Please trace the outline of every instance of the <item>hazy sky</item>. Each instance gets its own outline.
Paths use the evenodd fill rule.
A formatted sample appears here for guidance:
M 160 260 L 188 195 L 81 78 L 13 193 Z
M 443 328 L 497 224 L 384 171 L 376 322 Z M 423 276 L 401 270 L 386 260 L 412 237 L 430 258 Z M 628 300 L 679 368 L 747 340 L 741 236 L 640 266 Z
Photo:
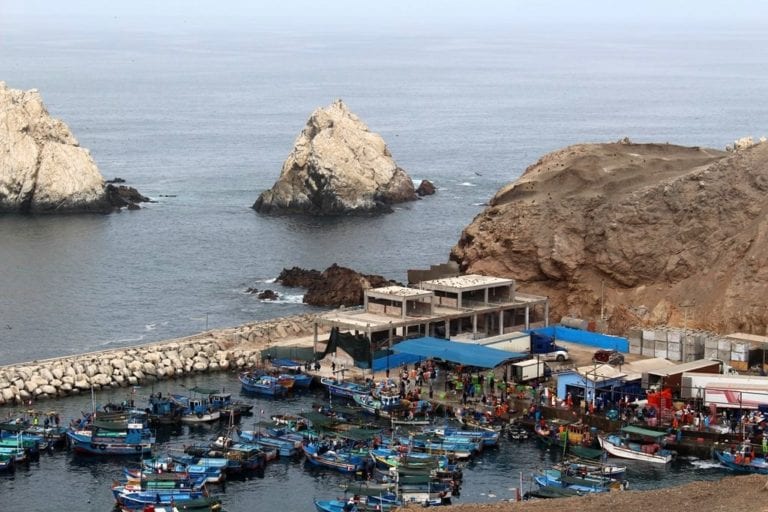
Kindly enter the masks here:
M 383 27 L 400 26 L 423 27 L 531 24 L 551 22 L 594 25 L 624 23 L 662 23 L 682 26 L 699 23 L 721 23 L 725 26 L 743 23 L 763 24 L 768 18 L 768 2 L 761 0 L 696 0 L 686 1 L 664 0 L 596 0 L 592 1 L 562 0 L 382 0 L 288 0 L 276 1 L 252 0 L 186 1 L 174 0 L 0 0 L 0 23 L 19 29 L 25 26 L 39 28 L 43 26 L 64 29 L 119 26 L 125 28 L 160 30 L 203 27 L 218 28 L 269 25 L 281 28 L 296 26 L 322 26 Z

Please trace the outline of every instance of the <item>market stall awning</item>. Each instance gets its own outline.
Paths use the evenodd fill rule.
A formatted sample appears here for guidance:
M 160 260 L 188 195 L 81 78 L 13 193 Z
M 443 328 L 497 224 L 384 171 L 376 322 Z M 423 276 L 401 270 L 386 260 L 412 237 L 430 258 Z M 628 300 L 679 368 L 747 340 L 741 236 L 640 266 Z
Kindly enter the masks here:
M 448 340 L 430 337 L 422 337 L 401 342 L 393 347 L 393 352 L 410 354 L 426 358 L 431 358 L 464 365 L 483 368 L 494 368 L 506 362 L 527 357 L 522 353 L 515 353 L 487 347 L 480 344 L 455 342 Z

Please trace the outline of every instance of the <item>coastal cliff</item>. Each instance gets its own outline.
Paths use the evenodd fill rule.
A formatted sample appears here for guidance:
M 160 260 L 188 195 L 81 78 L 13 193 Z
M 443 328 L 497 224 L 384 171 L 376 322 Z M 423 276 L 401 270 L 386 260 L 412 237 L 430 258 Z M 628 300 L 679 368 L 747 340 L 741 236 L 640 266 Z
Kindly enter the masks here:
M 260 213 L 302 213 L 316 215 L 331 215 L 390 211 L 392 204 L 418 199 L 412 180 L 394 161 L 382 137 L 371 131 L 340 99 L 327 107 L 315 110 L 295 142 L 294 147 L 284 164 L 279 178 L 272 188 L 262 193 L 252 207 Z
M 106 190 L 104 180 L 88 150 L 81 147 L 65 123 L 50 116 L 37 90 L 22 91 L 9 88 L 4 82 L 0 82 L 0 213 L 15 212 L 26 213 L 107 212 L 123 206 L 136 205 L 131 201 L 127 201 L 117 190 Z
M 598 320 L 602 309 L 609 331 L 622 332 L 630 325 L 664 324 L 702 328 L 719 332 L 732 330 L 763 333 L 768 322 L 768 308 L 761 304 L 768 281 L 768 218 L 764 200 L 768 187 L 768 144 L 745 145 L 730 152 L 665 144 L 633 144 L 626 140 L 618 143 L 574 145 L 548 154 L 527 169 L 517 181 L 500 188 L 487 207 L 463 232 L 450 257 L 466 272 L 512 277 L 529 292 L 550 296 L 554 320 L 564 315 Z

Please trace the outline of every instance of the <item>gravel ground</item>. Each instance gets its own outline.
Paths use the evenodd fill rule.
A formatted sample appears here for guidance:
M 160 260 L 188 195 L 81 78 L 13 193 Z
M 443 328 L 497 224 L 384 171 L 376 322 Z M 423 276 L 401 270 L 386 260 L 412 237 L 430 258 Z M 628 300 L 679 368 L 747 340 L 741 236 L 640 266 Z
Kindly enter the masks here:
M 446 507 L 445 512 L 553 512 L 640 512 L 644 510 L 676 512 L 698 508 L 707 512 L 736 512 L 740 511 L 761 512 L 768 512 L 768 478 L 764 475 L 726 477 L 719 481 L 697 482 L 677 487 L 645 491 L 619 491 L 603 494 L 580 497 L 512 503 L 484 504 L 465 504 Z

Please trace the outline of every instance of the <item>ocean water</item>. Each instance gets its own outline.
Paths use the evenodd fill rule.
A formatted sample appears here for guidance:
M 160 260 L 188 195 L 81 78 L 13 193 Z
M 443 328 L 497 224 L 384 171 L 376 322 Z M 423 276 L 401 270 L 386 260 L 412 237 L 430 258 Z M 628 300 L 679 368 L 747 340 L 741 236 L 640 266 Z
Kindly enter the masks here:
M 719 29 L 662 29 L 651 27 L 551 30 L 534 27 L 499 29 L 324 33 L 266 30 L 220 32 L 36 31 L 4 27 L 0 57 L 0 78 L 16 89 L 38 88 L 51 114 L 65 121 L 83 146 L 89 149 L 105 178 L 121 177 L 155 200 L 140 211 L 106 215 L 51 217 L 2 216 L 0 225 L 0 365 L 162 339 L 311 309 L 300 303 L 301 290 L 286 290 L 270 281 L 285 267 L 325 268 L 334 263 L 404 281 L 406 270 L 446 261 L 461 232 L 496 191 L 547 152 L 573 143 L 615 141 L 627 135 L 634 140 L 721 147 L 741 136 L 764 134 L 768 85 L 764 33 Z M 426 178 L 437 184 L 438 194 L 379 217 L 326 219 L 262 216 L 249 209 L 261 191 L 271 186 L 312 110 L 340 98 L 387 142 L 396 161 L 417 181 Z M 243 292 L 249 286 L 277 289 L 285 300 L 269 304 Z

